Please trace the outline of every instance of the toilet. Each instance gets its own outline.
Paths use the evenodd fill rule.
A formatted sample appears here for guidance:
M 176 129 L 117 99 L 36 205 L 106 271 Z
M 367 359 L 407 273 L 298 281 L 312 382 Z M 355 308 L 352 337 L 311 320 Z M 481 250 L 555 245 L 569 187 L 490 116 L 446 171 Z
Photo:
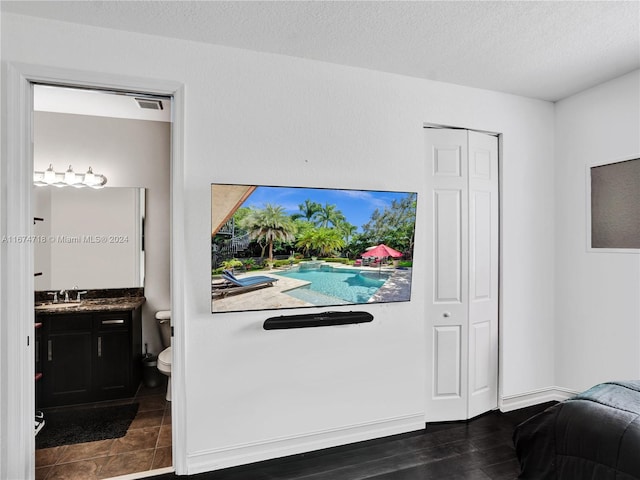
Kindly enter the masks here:
M 166 397 L 166 401 L 171 401 L 171 369 L 172 359 L 171 336 L 171 311 L 158 311 L 155 316 L 161 336 L 161 341 L 164 349 L 158 356 L 157 363 L 157 367 L 160 372 L 168 377 Z

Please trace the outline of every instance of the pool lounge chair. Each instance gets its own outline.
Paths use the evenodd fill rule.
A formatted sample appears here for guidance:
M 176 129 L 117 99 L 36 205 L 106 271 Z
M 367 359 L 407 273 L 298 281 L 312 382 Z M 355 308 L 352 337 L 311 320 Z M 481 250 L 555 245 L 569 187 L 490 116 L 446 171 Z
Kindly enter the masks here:
M 229 270 L 223 270 L 222 277 L 226 280 L 238 286 L 248 286 L 256 284 L 269 283 L 275 283 L 278 279 L 271 277 L 262 275 L 256 276 L 249 276 L 241 279 L 237 277 Z
M 212 292 L 212 296 L 224 297 L 228 295 L 242 293 L 256 289 L 274 285 L 272 284 L 278 280 L 278 279 L 267 276 L 251 276 L 244 278 L 237 278 L 230 270 L 224 270 L 221 276 L 223 277 L 224 282 L 220 284 L 213 284 Z

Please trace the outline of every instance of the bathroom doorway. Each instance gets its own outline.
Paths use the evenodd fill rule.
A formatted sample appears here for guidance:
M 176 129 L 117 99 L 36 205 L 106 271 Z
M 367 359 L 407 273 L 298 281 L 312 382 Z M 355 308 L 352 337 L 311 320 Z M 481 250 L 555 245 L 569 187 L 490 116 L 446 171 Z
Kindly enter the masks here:
M 139 308 L 139 334 L 138 347 L 131 356 L 131 373 L 126 373 L 138 383 L 125 395 L 92 394 L 89 402 L 65 401 L 51 403 L 50 395 L 41 410 L 43 384 L 52 389 L 46 374 L 36 381 L 36 413 L 44 420 L 42 430 L 36 435 L 35 478 L 86 478 L 90 471 L 102 478 L 152 471 L 172 471 L 172 446 L 171 403 L 166 400 L 166 376 L 150 374 L 141 358 L 143 354 L 156 355 L 164 348 L 155 320 L 155 312 L 170 310 L 171 290 L 170 268 L 171 150 L 171 97 L 138 93 L 79 88 L 48 84 L 33 84 L 33 172 L 53 171 L 56 177 L 52 184 L 33 187 L 34 238 L 46 239 L 34 245 L 34 262 L 36 299 L 58 291 L 59 306 L 70 296 L 72 304 L 80 292 L 101 292 L 108 298 L 141 292 L 146 300 Z M 88 412 L 93 419 L 101 412 L 112 416 L 115 409 L 130 410 L 134 407 L 127 427 L 114 434 L 110 428 L 116 421 L 108 421 L 104 430 L 109 438 L 84 437 L 82 429 L 67 428 L 64 418 L 76 419 Z M 134 199 L 142 220 L 137 230 L 123 231 L 116 220 L 135 216 L 119 209 L 128 206 L 126 202 L 116 209 L 120 192 Z M 107 179 L 103 189 L 65 187 L 65 174 L 72 172 L 77 178 L 89 171 Z M 52 340 L 36 342 L 35 353 L 36 371 L 42 362 L 52 362 Z M 93 338 L 86 343 L 88 355 L 101 354 L 103 337 L 98 337 L 97 347 Z M 75 316 L 65 312 L 68 323 L 89 316 L 82 311 Z M 86 390 L 96 390 L 94 379 L 88 378 Z M 108 250 L 101 238 L 106 238 L 113 248 Z M 134 252 L 120 258 L 121 249 Z M 108 191 L 110 196 L 101 201 L 100 194 Z M 81 338 L 77 330 L 72 332 L 74 340 Z M 107 209 L 98 208 L 99 203 L 107 203 Z M 86 377 L 97 374 L 89 369 Z

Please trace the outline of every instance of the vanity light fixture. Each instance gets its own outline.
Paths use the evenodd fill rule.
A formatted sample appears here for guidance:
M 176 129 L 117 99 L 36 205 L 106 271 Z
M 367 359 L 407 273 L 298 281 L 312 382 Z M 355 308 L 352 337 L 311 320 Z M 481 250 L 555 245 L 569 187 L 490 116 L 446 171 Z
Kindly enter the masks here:
M 33 179 L 35 186 L 45 186 L 50 185 L 58 187 L 72 186 L 78 188 L 86 187 L 86 186 L 97 189 L 105 186 L 107 179 L 103 174 L 95 174 L 90 166 L 86 174 L 75 173 L 71 165 L 68 168 L 64 173 L 54 171 L 51 163 L 48 168 L 43 172 L 35 171 Z

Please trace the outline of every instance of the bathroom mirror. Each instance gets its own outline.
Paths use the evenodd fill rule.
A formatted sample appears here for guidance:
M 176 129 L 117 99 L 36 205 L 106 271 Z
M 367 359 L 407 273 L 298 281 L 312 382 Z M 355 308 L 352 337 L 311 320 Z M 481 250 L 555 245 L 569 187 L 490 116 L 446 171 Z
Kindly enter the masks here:
M 34 221 L 34 250 L 35 290 L 50 290 L 71 289 L 77 286 L 82 289 L 131 288 L 144 287 L 145 257 L 144 246 L 145 188 L 108 187 L 97 190 L 88 188 L 78 189 L 70 187 L 60 188 L 49 186 L 34 188 L 33 216 L 43 220 Z

